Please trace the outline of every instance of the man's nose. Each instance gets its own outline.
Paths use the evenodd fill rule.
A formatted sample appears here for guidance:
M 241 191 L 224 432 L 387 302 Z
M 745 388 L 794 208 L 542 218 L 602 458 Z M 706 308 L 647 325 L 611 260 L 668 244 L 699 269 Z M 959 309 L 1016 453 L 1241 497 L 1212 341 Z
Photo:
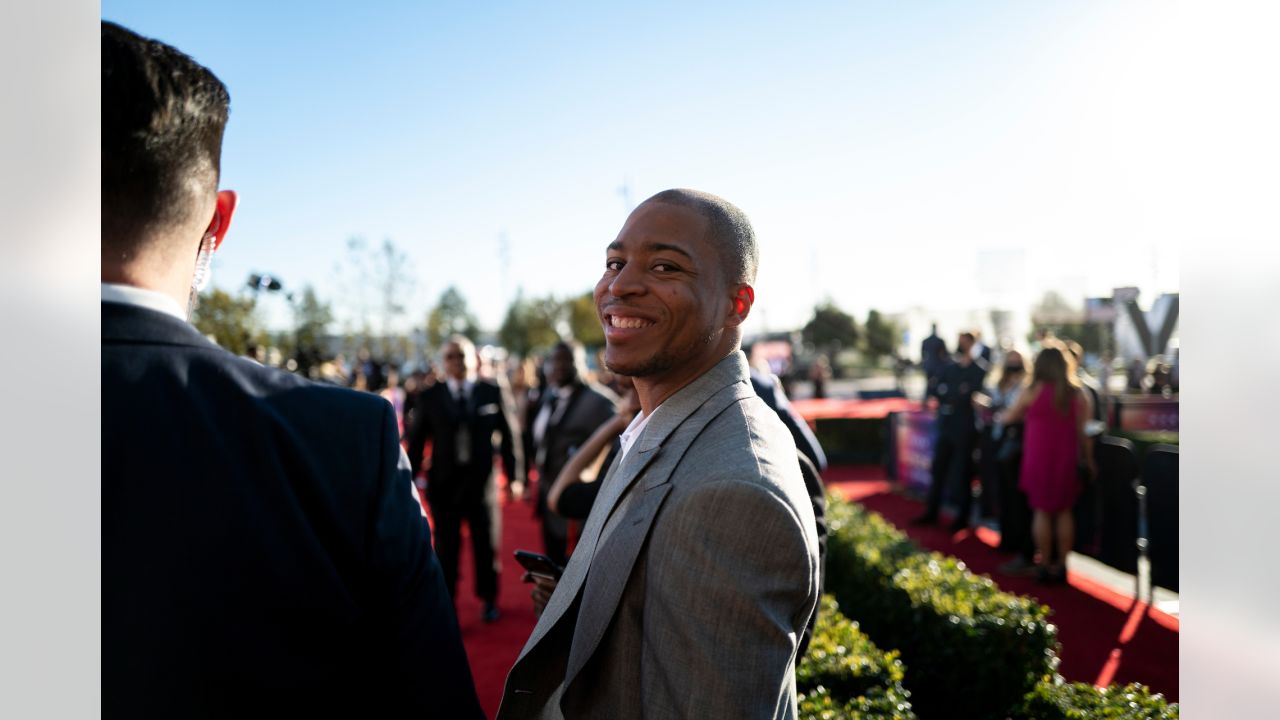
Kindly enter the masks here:
M 609 291 L 612 296 L 620 298 L 645 292 L 643 268 L 636 263 L 626 263 L 619 273 L 613 277 L 609 284 Z

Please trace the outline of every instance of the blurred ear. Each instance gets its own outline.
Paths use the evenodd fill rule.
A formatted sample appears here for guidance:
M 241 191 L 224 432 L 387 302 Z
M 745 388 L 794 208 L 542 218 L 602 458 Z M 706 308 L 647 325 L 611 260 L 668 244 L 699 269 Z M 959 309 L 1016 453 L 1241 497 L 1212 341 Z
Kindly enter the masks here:
M 754 290 L 750 285 L 745 283 L 734 286 L 729 315 L 727 319 L 727 327 L 735 327 L 742 324 L 747 318 L 754 303 Z
M 206 235 L 212 235 L 214 239 L 212 251 L 216 251 L 220 246 L 228 230 L 238 203 L 238 196 L 236 192 L 231 190 L 222 190 L 217 193 L 214 214 L 206 231 Z

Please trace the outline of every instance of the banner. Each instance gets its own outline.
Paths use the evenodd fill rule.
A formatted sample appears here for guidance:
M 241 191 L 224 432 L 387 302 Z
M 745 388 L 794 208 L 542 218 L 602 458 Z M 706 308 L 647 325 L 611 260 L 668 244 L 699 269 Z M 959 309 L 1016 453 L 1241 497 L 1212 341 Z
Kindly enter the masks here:
M 931 467 L 936 435 L 936 419 L 933 411 L 917 411 L 895 412 L 893 416 L 894 424 L 893 429 L 895 444 L 897 480 L 902 488 L 914 493 L 924 494 L 928 492 L 931 481 Z
M 1179 428 L 1179 402 L 1177 398 L 1166 398 L 1158 396 L 1119 396 L 1112 398 L 1115 405 L 1115 423 L 1118 429 L 1126 431 L 1170 431 L 1177 432 Z

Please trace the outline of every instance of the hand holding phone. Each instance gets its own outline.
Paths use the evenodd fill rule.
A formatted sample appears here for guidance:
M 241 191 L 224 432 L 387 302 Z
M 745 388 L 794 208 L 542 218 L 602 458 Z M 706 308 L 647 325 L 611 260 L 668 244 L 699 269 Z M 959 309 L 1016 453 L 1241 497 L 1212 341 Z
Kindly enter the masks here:
M 564 569 L 558 565 L 548 556 L 523 550 L 515 550 L 514 555 L 516 560 L 531 574 L 557 580 L 561 577 Z

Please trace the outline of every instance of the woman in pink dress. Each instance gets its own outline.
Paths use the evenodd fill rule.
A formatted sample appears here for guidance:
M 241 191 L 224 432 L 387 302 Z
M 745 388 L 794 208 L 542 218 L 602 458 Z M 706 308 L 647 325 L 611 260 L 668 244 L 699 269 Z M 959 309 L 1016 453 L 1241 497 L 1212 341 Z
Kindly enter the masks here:
M 1024 441 L 1019 486 L 1027 495 L 1028 503 L 1033 510 L 1032 533 L 1039 555 L 1038 577 L 1041 582 L 1060 583 L 1066 580 L 1066 558 L 1074 543 L 1074 523 L 1072 511 L 1079 489 L 1078 467 L 1082 460 L 1091 473 L 1096 473 L 1091 442 L 1084 432 L 1085 422 L 1091 415 L 1091 401 L 1081 387 L 1071 364 L 1070 355 L 1057 346 L 1047 346 L 1036 356 L 1030 385 L 1018 398 L 1014 405 L 999 418 L 1002 424 L 1024 421 Z M 1057 553 L 1053 553 L 1055 537 Z

